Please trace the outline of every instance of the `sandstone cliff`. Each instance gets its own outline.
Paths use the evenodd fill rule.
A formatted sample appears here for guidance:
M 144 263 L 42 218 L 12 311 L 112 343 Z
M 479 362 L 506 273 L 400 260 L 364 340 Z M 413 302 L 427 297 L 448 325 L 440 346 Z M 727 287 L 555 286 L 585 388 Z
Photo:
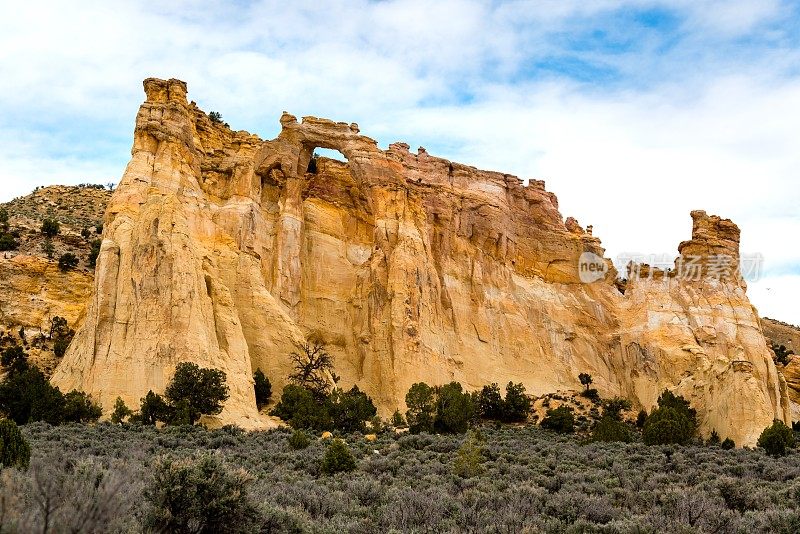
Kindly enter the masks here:
M 738 230 L 733 223 L 695 211 L 692 241 L 681 244 L 681 257 L 698 256 L 702 275 L 690 281 L 668 273 L 630 282 L 624 296 L 615 288 L 613 268 L 593 283 L 582 283 L 578 265 L 582 254 L 604 255 L 598 239 L 559 213 L 557 199 L 537 180 L 526 186 L 518 178 L 450 162 L 396 142 L 383 151 L 355 125 L 308 117 L 301 122 L 284 112 L 279 136 L 270 142 L 212 121 L 186 98 L 186 85 L 182 81 L 149 79 L 144 82 L 147 98 L 137 116 L 132 159 L 109 206 L 93 295 L 84 324 L 52 380 L 63 389 L 81 388 L 100 398 L 107 409 L 118 395 L 134 407 L 148 389 L 163 390 L 177 362 L 188 360 L 225 370 L 232 394 L 219 420 L 253 428 L 266 424 L 255 408 L 251 371 L 261 367 L 280 391 L 295 344 L 310 337 L 328 344 L 345 385 L 356 383 L 375 399 L 384 415 L 401 406 L 411 383 L 459 381 L 469 389 L 491 382 L 521 381 L 534 394 L 579 387 L 577 373 L 589 372 L 603 396 L 624 394 L 649 410 L 661 389 L 669 387 L 687 396 L 698 410 L 706 435 L 713 428 L 741 444 L 753 444 L 759 432 L 776 417 L 788 421 L 787 390 L 771 359 L 756 315 L 738 275 L 718 279 L 708 273 L 708 258 L 723 252 L 738 259 Z M 348 162 L 320 159 L 315 173 L 306 172 L 316 147 L 339 150 Z

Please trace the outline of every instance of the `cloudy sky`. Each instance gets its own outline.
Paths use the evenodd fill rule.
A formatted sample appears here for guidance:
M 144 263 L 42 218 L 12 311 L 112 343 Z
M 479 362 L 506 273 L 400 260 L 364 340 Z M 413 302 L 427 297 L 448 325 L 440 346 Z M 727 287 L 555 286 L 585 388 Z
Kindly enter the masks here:
M 592 225 L 613 259 L 631 252 L 673 258 L 678 242 L 690 238 L 690 209 L 702 209 L 734 220 L 742 229 L 742 252 L 764 256 L 760 280 L 750 282 L 749 295 L 762 314 L 800 325 L 800 231 L 798 170 L 800 166 L 800 9 L 797 2 L 773 0 L 686 0 L 388 1 L 279 2 L 168 2 L 166 8 L 155 2 L 15 2 L 0 0 L 0 202 L 28 192 L 40 184 L 118 181 L 129 157 L 134 117 L 143 97 L 141 81 L 149 76 L 187 80 L 191 98 L 206 110 L 218 110 L 232 127 L 274 137 L 281 110 L 357 123 L 383 147 L 398 139 L 459 162 L 545 181 L 559 197 L 562 214 Z

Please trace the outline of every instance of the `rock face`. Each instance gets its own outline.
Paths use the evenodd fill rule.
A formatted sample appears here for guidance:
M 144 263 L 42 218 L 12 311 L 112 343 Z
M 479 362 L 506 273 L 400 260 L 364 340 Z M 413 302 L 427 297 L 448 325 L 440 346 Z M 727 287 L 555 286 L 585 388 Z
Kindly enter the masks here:
M 232 394 L 219 420 L 253 428 L 266 424 L 256 410 L 251 375 L 260 367 L 280 390 L 289 371 L 288 354 L 307 338 L 326 343 L 345 386 L 355 383 L 374 398 L 384 416 L 402 405 L 406 391 L 415 382 L 441 383 L 456 380 L 473 390 L 491 382 L 523 382 L 532 394 L 579 387 L 577 374 L 588 371 L 603 396 L 624 394 L 648 410 L 667 386 L 687 396 L 698 410 L 706 435 L 713 427 L 739 444 L 751 444 L 773 418 L 788 419 L 787 388 L 776 370 L 739 274 L 719 279 L 711 276 L 710 257 L 723 252 L 738 259 L 738 230 L 732 223 L 694 211 L 693 239 L 681 245 L 682 258 L 697 255 L 702 268 L 698 280 L 686 280 L 668 273 L 629 282 L 625 296 L 620 293 L 599 241 L 572 219 L 563 220 L 555 197 L 537 180 L 526 186 L 516 177 L 452 163 L 396 142 L 383 151 L 355 125 L 308 117 L 301 122 L 284 112 L 279 136 L 270 142 L 215 122 L 186 99 L 186 86 L 181 80 L 145 80 L 147 99 L 138 113 L 131 161 L 108 209 L 93 298 L 85 322 L 52 380 L 63 389 L 79 388 L 100 397 L 107 409 L 118 395 L 134 407 L 149 389 L 163 391 L 177 363 L 186 360 L 226 371 Z M 593 283 L 584 283 L 579 261 L 587 254 L 603 267 Z M 306 172 L 316 147 L 339 150 L 348 162 L 318 158 L 315 172 Z
M 792 325 L 768 318 L 762 318 L 761 323 L 765 336 L 770 345 L 775 347 L 784 346 L 790 354 L 785 365 L 778 364 L 778 369 L 787 381 L 788 392 L 791 403 L 792 417 L 793 421 L 800 421 L 800 328 Z

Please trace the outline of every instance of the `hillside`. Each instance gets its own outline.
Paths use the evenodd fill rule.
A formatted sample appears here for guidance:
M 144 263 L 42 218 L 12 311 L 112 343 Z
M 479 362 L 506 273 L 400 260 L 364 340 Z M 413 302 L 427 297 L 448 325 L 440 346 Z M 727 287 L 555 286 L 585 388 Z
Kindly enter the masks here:
M 31 359 L 48 375 L 53 371 L 58 361 L 53 352 L 55 337 L 50 332 L 54 317 L 61 317 L 67 320 L 67 331 L 76 329 L 82 323 L 93 282 L 94 270 L 89 261 L 92 242 L 101 236 L 103 216 L 112 193 L 104 188 L 69 186 L 51 186 L 38 189 L 31 194 L 0 205 L 9 215 L 9 233 L 17 244 L 16 250 L 0 252 L 0 347 L 21 342 L 27 349 Z M 41 232 L 44 219 L 57 220 L 60 226 L 59 232 L 50 241 L 52 247 L 49 256 L 45 249 L 46 238 Z M 76 267 L 68 270 L 59 269 L 58 258 L 67 253 L 75 255 L 79 261 Z

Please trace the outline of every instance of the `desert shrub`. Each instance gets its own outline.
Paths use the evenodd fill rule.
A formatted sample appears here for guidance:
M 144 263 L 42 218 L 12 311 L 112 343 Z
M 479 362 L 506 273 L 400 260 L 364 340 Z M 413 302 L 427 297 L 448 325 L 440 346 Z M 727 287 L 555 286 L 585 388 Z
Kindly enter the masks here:
M 145 520 L 145 526 L 153 531 L 162 532 L 215 534 L 219 532 L 252 532 L 258 520 L 257 511 L 248 499 L 248 487 L 253 479 L 244 469 L 228 469 L 219 459 L 209 455 L 202 455 L 195 458 L 179 458 L 163 457 L 156 462 L 152 479 L 144 491 L 144 499 L 149 506 Z
M 603 415 L 617 420 L 621 420 L 621 413 L 622 411 L 631 409 L 631 403 L 629 400 L 618 397 L 614 397 L 613 399 L 608 400 L 603 403 Z
M 0 466 L 5 467 L 17 467 L 23 469 L 27 469 L 30 461 L 30 446 L 23 436 L 18 427 L 13 421 L 3 418 L 0 422 Z
M 647 410 L 642 409 L 638 412 L 636 422 L 636 427 L 641 429 L 646 421 L 648 415 L 646 411 Z
M 50 238 L 46 238 L 43 242 L 41 247 L 42 252 L 46 255 L 48 259 L 52 260 L 54 256 L 55 252 L 55 248 Z
M 716 430 L 712 430 L 708 440 L 707 440 L 706 444 L 710 446 L 715 446 L 720 445 L 721 441 L 720 437 Z
M 4 349 L 0 355 L 0 363 L 2 363 L 3 369 L 10 375 L 18 374 L 24 371 L 28 368 L 28 363 L 27 356 L 23 348 L 17 345 L 12 346 Z
M 574 431 L 574 413 L 571 407 L 564 406 L 547 410 L 546 415 L 543 419 L 540 425 L 543 428 L 561 433 L 570 433 Z
M 408 423 L 409 429 L 414 434 L 422 432 L 433 432 L 434 426 L 434 419 L 436 412 L 436 396 L 433 388 L 421 382 L 413 384 L 406 395 L 405 399 L 408 409 L 406 413 L 406 419 Z
M 463 391 L 461 384 L 457 382 L 453 382 L 436 388 L 436 413 L 434 421 L 434 428 L 437 432 L 448 433 L 462 433 L 466 432 L 470 421 L 474 414 L 473 400 L 470 394 Z
M 96 239 L 91 242 L 89 255 L 88 256 L 88 264 L 91 268 L 95 268 L 98 259 L 102 244 L 102 240 Z
M 154 425 L 158 422 L 169 422 L 173 417 L 173 409 L 162 396 L 157 394 L 150 390 L 140 402 L 140 408 L 139 413 L 135 419 L 145 425 Z
M 355 458 L 345 442 L 339 439 L 334 439 L 328 447 L 322 460 L 321 467 L 322 472 L 329 475 L 341 472 L 347 472 L 355 470 L 357 466 Z
M 114 409 L 111 415 L 111 422 L 115 424 L 120 424 L 124 423 L 127 419 L 133 415 L 133 411 L 129 408 L 127 406 L 122 398 L 117 397 L 115 401 Z
M 78 264 L 78 258 L 74 254 L 70 253 L 64 253 L 59 259 L 58 264 L 60 271 L 65 272 L 74 269 Z
M 484 443 L 483 438 L 475 433 L 470 433 L 459 448 L 453 466 L 453 472 L 458 476 L 464 478 L 469 478 L 477 476 L 484 472 L 484 468 L 483 464 L 485 460 L 483 449 Z
M 787 454 L 787 449 L 795 447 L 795 440 L 793 431 L 780 420 L 775 420 L 772 425 L 764 429 L 757 441 L 757 446 L 764 449 L 770 456 L 783 456 Z
M 184 423 L 193 424 L 203 415 L 215 415 L 220 413 L 224 403 L 229 397 L 229 389 L 226 383 L 226 373 L 217 369 L 200 368 L 197 364 L 187 362 L 178 363 L 172 380 L 165 390 L 165 397 L 171 404 L 176 411 L 177 423 Z
M 288 384 L 283 390 L 281 398 L 271 413 L 280 418 L 296 429 L 331 430 L 333 423 L 328 410 L 328 406 L 325 401 L 319 402 L 313 392 L 301 386 L 294 384 Z
M 43 374 L 36 367 L 30 366 L 22 372 L 10 375 L 0 384 L 0 409 L 11 419 L 18 424 L 24 424 L 36 421 L 43 421 L 56 425 L 60 423 L 63 418 L 64 396 L 58 388 L 52 386 Z
M 345 392 L 338 388 L 334 390 L 326 401 L 327 410 L 332 420 L 333 428 L 346 432 L 365 431 L 365 422 L 377 414 L 377 410 L 371 398 L 359 390 L 358 386 L 353 386 L 349 391 Z
M 81 230 L 81 235 L 84 239 L 88 239 L 88 238 L 91 234 L 89 228 L 85 227 Z
M 208 114 L 209 119 L 214 123 L 222 123 L 222 117 L 221 113 L 214 111 L 210 111 Z
M 92 401 L 91 397 L 82 391 L 73 390 L 63 396 L 62 421 L 67 422 L 85 423 L 97 421 L 102 416 L 102 408 Z
M 54 355 L 59 358 L 62 358 L 65 354 L 71 342 L 71 340 L 67 338 L 59 338 L 54 341 L 53 349 Z
M 396 409 L 392 416 L 391 423 L 394 428 L 405 428 L 407 425 L 406 421 L 402 414 Z
M 256 401 L 258 409 L 260 409 L 269 403 L 272 393 L 272 387 L 269 380 L 259 368 L 255 372 L 253 376 Z
M 288 439 L 288 443 L 292 449 L 297 450 L 305 449 L 310 445 L 311 441 L 308 435 L 304 431 L 300 430 L 295 430 Z
M 54 219 L 47 218 L 43 222 L 41 228 L 41 233 L 47 237 L 52 238 L 59 234 L 60 230 L 60 226 L 59 222 Z
M 16 250 L 18 248 L 18 244 L 15 239 L 14 236 L 8 233 L 0 233 L 0 252 Z
M 599 394 L 597 389 L 593 388 L 588 388 L 581 392 L 581 396 L 582 396 L 590 400 L 595 404 L 601 403 L 601 398 Z
M 592 430 L 592 441 L 609 442 L 623 442 L 627 443 L 633 441 L 633 436 L 630 430 L 626 424 L 618 418 L 608 415 L 604 415 Z
M 734 441 L 730 438 L 726 438 L 726 439 L 722 441 L 721 445 L 720 445 L 722 449 L 726 450 L 730 450 L 735 448 L 736 446 Z
M 104 226 L 102 225 L 104 224 L 100 223 L 95 226 L 95 233 L 98 235 L 102 235 Z
M 9 224 L 9 214 L 6 208 L 0 206 L 0 230 L 7 231 Z
M 483 386 L 478 396 L 477 405 L 481 416 L 488 419 L 501 419 L 503 415 L 504 407 L 503 399 L 498 384 L 492 383 L 492 384 Z
M 526 421 L 531 409 L 531 399 L 526 395 L 525 388 L 521 383 L 517 384 L 510 382 L 506 386 L 506 395 L 503 403 L 502 420 L 506 422 L 519 422 Z
M 695 411 L 683 397 L 675 395 L 666 389 L 658 399 L 658 406 L 647 418 L 644 423 L 642 436 L 645 443 L 649 445 L 664 444 L 686 444 L 694 435 L 697 425 Z

